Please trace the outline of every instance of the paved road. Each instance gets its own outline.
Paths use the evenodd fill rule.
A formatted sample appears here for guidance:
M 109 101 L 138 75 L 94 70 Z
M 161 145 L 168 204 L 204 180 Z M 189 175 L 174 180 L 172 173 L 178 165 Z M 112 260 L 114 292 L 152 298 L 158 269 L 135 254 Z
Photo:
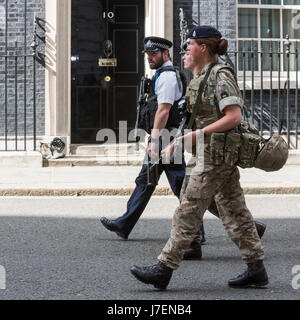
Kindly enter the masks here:
M 128 197 L 78 198 L 0 198 L 0 265 L 6 269 L 6 290 L 0 290 L 0 299 L 70 299 L 131 300 L 174 299 L 187 300 L 226 299 L 230 300 L 239 299 L 300 299 L 300 291 L 292 288 L 292 269 L 294 265 L 300 265 L 299 231 L 300 219 L 300 196 L 247 196 L 247 203 L 256 218 L 267 223 L 268 229 L 262 241 L 267 254 L 265 262 L 270 278 L 269 289 L 259 289 L 235 290 L 227 287 L 227 280 L 244 270 L 244 265 L 240 259 L 239 252 L 227 237 L 220 222 L 208 213 L 205 221 L 208 243 L 203 249 L 204 259 L 200 262 L 183 262 L 181 268 L 175 272 L 167 292 L 159 292 L 136 281 L 129 272 L 131 264 L 148 265 L 156 262 L 156 258 L 168 238 L 172 214 L 178 202 L 174 197 L 156 197 L 152 199 L 143 217 L 134 230 L 129 241 L 119 240 L 115 235 L 102 228 L 98 220 L 100 216 L 116 217 L 123 211 Z M 293 281 L 300 285 L 300 279 Z

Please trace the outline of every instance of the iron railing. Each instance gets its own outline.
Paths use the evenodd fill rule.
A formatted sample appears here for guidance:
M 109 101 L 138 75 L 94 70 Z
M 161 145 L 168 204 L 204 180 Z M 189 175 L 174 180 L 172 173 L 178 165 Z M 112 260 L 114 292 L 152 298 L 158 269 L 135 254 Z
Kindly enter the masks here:
M 37 150 L 37 100 L 36 96 L 37 90 L 37 62 L 41 62 L 41 55 L 37 50 L 39 39 L 44 40 L 38 36 L 37 29 L 41 24 L 38 18 L 34 15 L 34 30 L 31 39 L 33 39 L 31 45 L 28 41 L 28 19 L 27 15 L 29 11 L 27 0 L 23 1 L 24 25 L 13 34 L 9 30 L 12 23 L 9 19 L 10 11 L 9 13 L 10 6 L 8 0 L 5 1 L 5 30 L 3 39 L 5 44 L 2 53 L 0 50 L 0 151 L 27 151 L 28 149 Z M 16 39 L 13 46 L 12 47 L 11 39 Z
M 244 43 L 240 41 L 240 49 L 229 51 L 227 56 L 220 58 L 225 62 L 229 63 L 234 69 L 236 74 L 243 99 L 247 107 L 250 121 L 256 125 L 262 135 L 269 136 L 274 133 L 278 133 L 286 137 L 290 149 L 299 149 L 299 122 L 300 118 L 299 105 L 299 46 L 297 42 L 294 42 L 294 51 L 290 50 L 291 43 L 288 38 L 284 43 L 284 51 L 278 50 L 274 50 L 270 44 L 269 51 L 257 50 L 253 44 L 246 51 Z
M 256 125 L 262 135 L 270 136 L 274 133 L 278 133 L 286 137 L 289 148 L 298 149 L 299 141 L 299 97 L 298 93 L 299 87 L 299 47 L 298 42 L 291 42 L 287 34 L 285 41 L 284 39 L 277 42 L 271 40 L 250 40 L 229 41 L 231 49 L 226 56 L 220 58 L 228 63 L 234 68 L 244 100 L 248 108 L 248 112 L 250 117 L 250 121 Z M 180 7 L 179 14 L 181 47 L 186 40 L 188 31 L 188 23 L 185 16 L 184 10 Z M 219 23 L 219 2 L 217 0 L 215 9 L 216 13 L 216 26 L 218 29 Z M 193 21 L 192 25 L 200 24 L 200 0 L 198 0 L 198 21 Z M 187 73 L 188 80 L 191 80 L 191 74 Z M 183 72 L 183 64 L 181 66 Z
M 286 35 L 286 41 L 275 43 L 270 41 L 268 50 L 263 50 L 262 40 L 259 44 L 256 40 L 256 44 L 261 48 L 259 50 L 254 44 L 254 40 L 251 41 L 250 46 L 246 48 L 250 41 L 239 41 L 236 45 L 236 50 L 229 51 L 228 55 L 233 63 L 244 100 L 248 108 L 250 119 L 260 130 L 261 134 L 266 135 L 270 135 L 276 133 L 286 136 L 287 142 L 290 148 L 298 149 L 299 129 L 299 97 L 298 93 L 299 87 L 299 47 L 298 42 L 291 42 Z M 292 44 L 293 50 L 290 49 Z

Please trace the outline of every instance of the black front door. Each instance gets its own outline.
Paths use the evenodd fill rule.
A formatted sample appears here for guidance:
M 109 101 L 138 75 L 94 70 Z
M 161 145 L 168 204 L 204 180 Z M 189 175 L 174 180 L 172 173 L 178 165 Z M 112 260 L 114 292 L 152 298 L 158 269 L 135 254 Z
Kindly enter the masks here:
M 128 131 L 133 129 L 135 123 L 139 81 L 144 72 L 144 55 L 142 54 L 144 33 L 144 0 L 72 0 L 72 47 L 71 51 L 72 110 L 72 143 L 96 143 L 96 137 L 99 130 L 104 129 L 113 129 L 118 137 L 119 121 L 128 121 Z M 107 66 L 107 61 L 116 61 L 116 66 Z M 111 59 L 102 61 L 102 66 L 99 66 L 99 59 Z

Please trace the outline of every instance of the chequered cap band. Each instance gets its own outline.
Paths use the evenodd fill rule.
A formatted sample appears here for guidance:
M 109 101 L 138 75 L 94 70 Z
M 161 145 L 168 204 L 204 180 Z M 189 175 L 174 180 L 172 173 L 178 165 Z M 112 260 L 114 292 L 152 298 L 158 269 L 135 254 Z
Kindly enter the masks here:
M 149 40 L 147 43 L 145 48 L 148 49 L 155 49 L 159 48 L 161 49 L 168 50 L 171 48 L 166 44 L 154 42 Z

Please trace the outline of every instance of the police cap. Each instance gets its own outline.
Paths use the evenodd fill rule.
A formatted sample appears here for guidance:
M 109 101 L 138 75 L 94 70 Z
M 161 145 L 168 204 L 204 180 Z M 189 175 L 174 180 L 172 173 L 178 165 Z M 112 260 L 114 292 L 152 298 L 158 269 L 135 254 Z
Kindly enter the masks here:
M 210 26 L 202 25 L 203 26 L 198 26 L 193 28 L 189 33 L 188 38 L 192 39 L 211 38 L 219 37 L 222 38 L 222 34 L 216 29 Z
M 148 37 L 144 39 L 144 51 L 142 52 L 147 52 L 151 51 L 153 52 L 161 50 L 169 50 L 173 45 L 174 44 L 170 41 L 166 39 L 158 37 Z

